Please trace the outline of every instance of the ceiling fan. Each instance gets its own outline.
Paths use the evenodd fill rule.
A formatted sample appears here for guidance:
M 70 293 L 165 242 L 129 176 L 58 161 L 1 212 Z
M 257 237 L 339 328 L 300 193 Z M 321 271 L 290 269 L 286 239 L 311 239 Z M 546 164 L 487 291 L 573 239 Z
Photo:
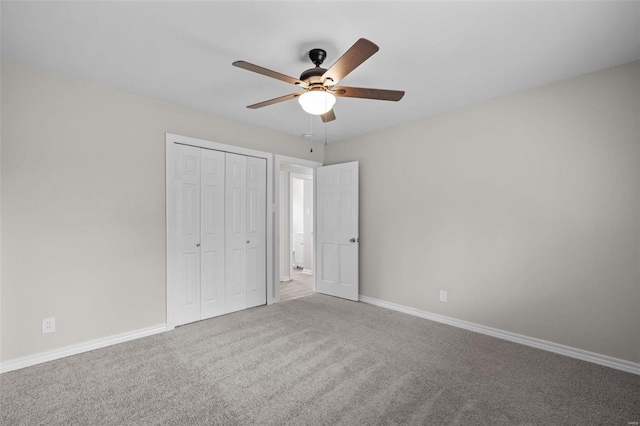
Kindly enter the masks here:
M 342 86 L 335 86 L 341 80 L 379 50 L 378 46 L 367 39 L 361 38 L 350 48 L 328 69 L 320 67 L 326 57 L 326 51 L 318 48 L 310 50 L 309 57 L 316 67 L 304 71 L 298 79 L 243 61 L 232 62 L 234 66 L 286 82 L 298 86 L 306 91 L 294 93 L 251 105 L 246 108 L 256 109 L 292 99 L 297 98 L 303 109 L 307 112 L 314 115 L 321 115 L 323 122 L 328 122 L 336 119 L 333 109 L 337 97 L 346 97 L 393 101 L 399 101 L 404 95 L 404 91 L 365 88 Z

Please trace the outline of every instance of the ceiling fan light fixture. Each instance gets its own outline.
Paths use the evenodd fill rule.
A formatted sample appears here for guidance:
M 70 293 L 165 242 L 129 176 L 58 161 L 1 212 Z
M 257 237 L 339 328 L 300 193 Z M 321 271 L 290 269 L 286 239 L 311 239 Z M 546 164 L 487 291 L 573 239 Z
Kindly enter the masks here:
M 298 100 L 304 111 L 313 115 L 321 115 L 326 113 L 332 109 L 336 101 L 336 99 L 334 95 L 323 90 L 311 90 L 299 96 Z
M 364 38 L 360 38 L 328 69 L 320 67 L 326 57 L 326 51 L 318 48 L 309 51 L 309 57 L 316 67 L 303 71 L 299 79 L 244 61 L 236 61 L 232 63 L 233 66 L 286 82 L 307 91 L 305 92 L 298 92 L 246 106 L 250 109 L 257 109 L 297 98 L 304 111 L 313 115 L 319 115 L 323 123 L 327 123 L 337 119 L 333 107 L 336 102 L 336 97 L 357 98 L 390 101 L 399 101 L 404 95 L 404 91 L 355 87 L 337 86 L 340 81 L 380 49 L 376 44 Z

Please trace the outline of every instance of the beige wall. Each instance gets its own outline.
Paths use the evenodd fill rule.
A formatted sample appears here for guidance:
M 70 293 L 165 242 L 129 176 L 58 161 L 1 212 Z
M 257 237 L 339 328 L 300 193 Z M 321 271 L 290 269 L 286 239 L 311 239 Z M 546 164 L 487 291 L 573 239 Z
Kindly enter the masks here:
M 640 126 L 640 64 L 636 62 L 509 96 L 469 108 L 424 119 L 327 146 L 325 153 L 325 164 L 356 160 L 360 161 L 360 261 L 361 293 L 367 296 L 635 362 L 640 362 Z M 448 290 L 449 303 L 438 302 L 439 290 Z
M 164 200 L 164 133 L 168 132 L 302 158 L 329 163 L 359 160 L 361 177 L 361 294 L 640 363 L 640 128 L 640 65 L 636 63 L 606 70 L 334 144 L 314 147 L 313 155 L 301 140 L 170 105 L 4 62 L 1 71 L 1 157 L 0 161 L 1 209 L 1 361 L 93 339 L 165 323 Z M 41 335 L 40 319 L 55 315 L 57 332 Z M 437 302 L 439 289 L 449 291 L 449 304 Z
M 163 324 L 165 317 L 165 132 L 172 133 L 322 162 L 324 146 L 318 143 L 310 154 L 309 144 L 295 138 L 186 109 L 9 63 L 3 63 L 1 74 L 2 161 L 1 165 L 2 223 L 2 304 L 1 311 L 2 361 L 106 336 Z M 56 333 L 41 335 L 41 318 L 56 317 Z

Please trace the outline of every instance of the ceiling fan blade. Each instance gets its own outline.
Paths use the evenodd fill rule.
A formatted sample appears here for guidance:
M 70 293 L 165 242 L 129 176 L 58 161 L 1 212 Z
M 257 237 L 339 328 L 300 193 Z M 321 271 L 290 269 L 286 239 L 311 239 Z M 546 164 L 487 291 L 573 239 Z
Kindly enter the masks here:
M 336 84 L 380 49 L 378 46 L 367 39 L 361 38 L 348 50 L 323 74 L 322 79 L 323 83 L 330 78 L 333 81 L 327 86 L 333 86 Z
M 307 88 L 308 84 L 296 78 L 291 77 L 268 69 L 263 67 L 252 64 L 245 61 L 235 61 L 232 65 L 240 68 L 273 78 L 292 84 L 299 86 L 303 88 Z
M 256 109 L 264 107 L 285 101 L 293 99 L 301 95 L 303 93 L 294 93 L 292 94 L 291 94 L 272 99 L 251 105 L 247 106 L 247 108 L 252 109 Z
M 322 121 L 325 123 L 335 120 L 336 118 L 335 114 L 333 109 L 332 109 L 326 113 L 321 115 Z
M 337 97 L 345 97 L 360 98 L 381 100 L 394 101 L 399 101 L 404 96 L 405 92 L 403 91 L 380 89 L 341 86 L 333 88 L 332 93 Z

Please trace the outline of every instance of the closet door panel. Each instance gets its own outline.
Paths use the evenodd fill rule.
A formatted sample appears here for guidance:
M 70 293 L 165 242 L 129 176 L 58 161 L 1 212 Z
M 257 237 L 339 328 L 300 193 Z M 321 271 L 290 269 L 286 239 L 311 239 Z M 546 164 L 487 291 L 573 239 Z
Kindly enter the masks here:
M 174 209 L 175 218 L 174 237 L 176 243 L 175 258 L 174 294 L 173 296 L 174 304 L 175 326 L 199 320 L 200 316 L 200 249 L 198 245 L 200 241 L 200 149 L 188 146 L 176 145 L 176 156 L 174 183 L 175 198 Z
M 247 157 L 241 155 L 226 153 L 225 214 L 226 225 L 225 238 L 226 268 L 225 297 L 227 313 L 247 308 L 246 291 L 246 268 L 247 232 Z
M 201 320 L 225 313 L 225 207 L 225 156 L 224 152 L 202 149 L 201 154 L 201 283 L 200 289 L 201 295 Z
M 247 307 L 251 307 L 266 304 L 266 159 L 247 157 L 247 266 Z

